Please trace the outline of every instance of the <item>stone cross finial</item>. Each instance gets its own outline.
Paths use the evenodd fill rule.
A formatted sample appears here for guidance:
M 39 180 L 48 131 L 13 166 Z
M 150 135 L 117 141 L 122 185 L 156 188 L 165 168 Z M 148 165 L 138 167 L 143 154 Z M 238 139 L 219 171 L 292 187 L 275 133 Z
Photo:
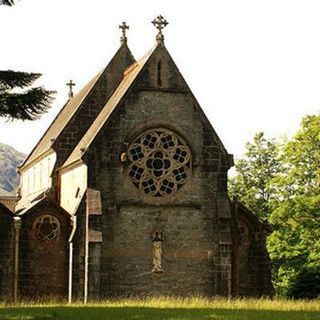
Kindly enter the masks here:
M 70 99 L 71 98 L 73 97 L 73 92 L 72 87 L 76 85 L 75 84 L 71 79 L 68 83 L 65 84 L 69 87 L 69 91 L 68 95 Z
M 156 40 L 159 42 L 164 40 L 164 35 L 163 37 L 162 29 L 164 29 L 168 24 L 168 23 L 165 18 L 161 15 L 159 15 L 159 16 L 155 18 L 152 22 L 152 23 L 159 31 L 156 37 Z
M 121 26 L 120 24 L 119 27 L 121 29 L 122 33 L 122 35 L 120 39 L 121 43 L 121 44 L 125 44 L 127 43 L 126 30 L 130 29 L 129 28 L 129 26 L 125 23 L 127 22 L 122 22 Z

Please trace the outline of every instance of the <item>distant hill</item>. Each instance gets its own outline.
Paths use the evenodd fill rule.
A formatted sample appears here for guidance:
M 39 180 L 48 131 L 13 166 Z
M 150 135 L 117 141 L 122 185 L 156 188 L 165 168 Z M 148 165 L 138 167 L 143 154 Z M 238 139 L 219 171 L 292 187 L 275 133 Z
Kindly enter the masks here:
M 25 154 L 19 152 L 12 147 L 6 144 L 0 143 L 0 195 L 9 195 L 16 190 L 19 184 L 19 180 L 18 175 L 16 171 L 17 167 L 21 164 L 25 157 Z

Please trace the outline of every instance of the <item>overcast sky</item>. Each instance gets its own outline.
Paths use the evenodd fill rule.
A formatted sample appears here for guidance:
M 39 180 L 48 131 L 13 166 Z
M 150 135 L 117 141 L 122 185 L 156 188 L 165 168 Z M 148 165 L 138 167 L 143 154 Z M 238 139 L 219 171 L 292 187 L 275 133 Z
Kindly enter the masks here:
M 40 72 L 43 76 L 38 84 L 57 91 L 56 99 L 49 113 L 36 122 L 6 122 L 0 119 L 0 142 L 6 143 L 25 153 L 29 152 L 37 142 L 67 99 L 68 88 L 64 84 L 71 79 L 76 83 L 76 92 L 108 63 L 118 48 L 120 33 L 117 26 L 124 20 L 129 24 L 128 44 L 137 59 L 151 48 L 155 41 L 156 31 L 150 22 L 160 13 L 170 22 L 164 32 L 166 46 L 228 151 L 238 157 L 244 152 L 245 143 L 258 131 L 264 131 L 270 137 L 294 133 L 298 128 L 303 115 L 319 113 L 320 107 L 320 1 L 269 0 L 265 1 L 228 1 L 200 0 L 196 1 L 168 0 L 155 1 L 149 0 L 124 0 L 118 1 L 92 0 L 18 0 L 14 7 L 0 6 L 1 47 L 0 54 L 0 69 Z

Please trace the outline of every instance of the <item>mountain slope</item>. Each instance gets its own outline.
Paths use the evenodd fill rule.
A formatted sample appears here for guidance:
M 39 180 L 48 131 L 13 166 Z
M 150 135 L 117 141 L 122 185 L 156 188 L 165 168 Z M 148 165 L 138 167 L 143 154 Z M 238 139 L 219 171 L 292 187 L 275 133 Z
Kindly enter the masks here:
M 0 195 L 8 195 L 16 190 L 18 186 L 19 182 L 18 173 L 17 175 L 16 169 L 21 163 L 25 157 L 24 153 L 19 152 L 12 147 L 6 144 L 0 143 Z

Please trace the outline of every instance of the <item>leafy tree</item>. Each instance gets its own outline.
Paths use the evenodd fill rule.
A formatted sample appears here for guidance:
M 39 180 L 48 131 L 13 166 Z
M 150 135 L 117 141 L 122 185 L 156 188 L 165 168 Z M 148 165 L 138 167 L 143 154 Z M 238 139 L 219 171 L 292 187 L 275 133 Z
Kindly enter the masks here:
M 229 192 L 232 197 L 236 197 L 249 208 L 249 209 L 260 217 L 264 219 L 268 218 L 270 211 L 270 199 L 272 196 L 274 191 L 271 182 L 279 170 L 279 163 L 277 159 L 278 149 L 276 142 L 272 139 L 268 140 L 265 137 L 263 132 L 259 132 L 254 137 L 252 143 L 247 143 L 246 148 L 245 157 L 237 161 L 235 165 L 237 171 L 237 175 L 229 179 Z
M 237 161 L 236 166 L 238 174 L 230 180 L 230 190 L 231 196 L 236 196 L 250 209 L 261 217 L 266 218 L 273 224 L 274 231 L 268 239 L 268 248 L 273 265 L 273 281 L 278 294 L 295 296 L 297 288 L 301 287 L 301 277 L 307 276 L 309 286 L 318 281 L 318 273 L 311 271 L 320 269 L 320 154 L 320 115 L 305 116 L 302 121 L 300 130 L 290 139 L 280 144 L 272 140 L 266 140 L 262 132 L 255 135 L 252 143 L 248 143 L 245 157 Z M 317 292 L 318 288 L 314 287 L 311 292 Z M 309 280 L 314 276 L 313 281 Z
M 320 267 L 320 194 L 319 190 L 320 174 L 320 115 L 306 116 L 303 120 L 300 129 L 293 138 L 284 145 L 281 160 L 282 165 L 281 172 L 272 182 L 274 187 L 277 191 L 277 198 L 272 205 L 273 211 L 270 218 L 270 222 L 274 225 L 275 230 L 269 239 L 268 244 L 270 255 L 275 267 L 275 284 L 279 293 L 286 295 L 297 279 L 298 282 L 302 270 L 306 268 L 313 268 Z
M 292 298 L 299 299 L 303 298 L 314 299 L 320 297 L 320 268 L 314 267 L 308 267 L 302 269 L 298 274 L 296 278 L 294 283 L 289 287 L 287 295 Z
M 41 87 L 30 88 L 23 92 L 12 91 L 15 89 L 24 89 L 32 84 L 37 79 L 41 76 L 41 74 L 35 73 L 17 72 L 9 70 L 7 71 L 0 71 L 0 117 L 7 117 L 10 119 L 33 120 L 37 119 L 48 110 L 53 99 L 54 91 L 50 91 L 46 90 Z

